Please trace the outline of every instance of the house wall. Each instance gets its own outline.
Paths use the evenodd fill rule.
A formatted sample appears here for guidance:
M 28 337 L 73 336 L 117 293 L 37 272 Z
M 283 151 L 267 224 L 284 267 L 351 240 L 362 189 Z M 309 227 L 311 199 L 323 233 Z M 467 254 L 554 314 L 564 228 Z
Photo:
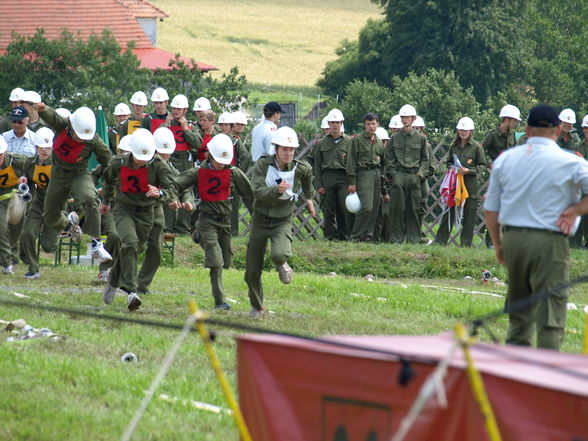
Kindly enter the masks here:
M 137 18 L 137 21 L 140 25 L 151 42 L 154 47 L 157 47 L 157 18 Z

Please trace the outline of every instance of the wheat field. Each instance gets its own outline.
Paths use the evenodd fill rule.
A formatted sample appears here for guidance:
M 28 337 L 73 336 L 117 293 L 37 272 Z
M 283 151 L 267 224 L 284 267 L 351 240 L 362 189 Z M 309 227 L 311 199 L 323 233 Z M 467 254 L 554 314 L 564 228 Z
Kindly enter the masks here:
M 218 67 L 217 75 L 227 72 L 230 67 L 237 65 L 250 81 L 265 87 L 282 86 L 314 86 L 322 71 L 326 62 L 336 58 L 335 50 L 343 39 L 356 40 L 358 32 L 369 18 L 381 17 L 380 7 L 367 0 L 308 0 L 286 1 L 240 0 L 152 0 L 153 4 L 166 12 L 170 16 L 158 24 L 158 47 Z

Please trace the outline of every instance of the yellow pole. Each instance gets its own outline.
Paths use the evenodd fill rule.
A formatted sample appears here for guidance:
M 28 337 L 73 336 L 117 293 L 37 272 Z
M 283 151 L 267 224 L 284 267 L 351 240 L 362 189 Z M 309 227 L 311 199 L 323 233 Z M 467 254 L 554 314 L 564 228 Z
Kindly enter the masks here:
M 212 344 L 204 323 L 205 315 L 200 312 L 196 303 L 192 300 L 188 302 L 188 306 L 192 314 L 199 316 L 196 325 L 197 330 L 204 344 L 213 368 L 229 406 L 232 410 L 234 419 L 241 436 L 241 441 L 252 441 L 252 439 L 240 409 L 233 394 L 229 383 L 223 371 L 219 360 Z
M 462 323 L 456 323 L 455 328 L 456 334 L 462 346 L 467 365 L 467 371 L 470 383 L 475 397 L 480 407 L 485 420 L 486 429 L 491 441 L 500 441 L 502 440 L 492 408 L 485 390 L 483 381 L 479 371 L 476 370 L 470 350 L 471 341 L 467 336 L 466 330 Z
M 585 325 L 584 329 L 583 348 L 583 352 L 584 354 L 588 354 L 588 312 L 586 313 L 585 314 Z

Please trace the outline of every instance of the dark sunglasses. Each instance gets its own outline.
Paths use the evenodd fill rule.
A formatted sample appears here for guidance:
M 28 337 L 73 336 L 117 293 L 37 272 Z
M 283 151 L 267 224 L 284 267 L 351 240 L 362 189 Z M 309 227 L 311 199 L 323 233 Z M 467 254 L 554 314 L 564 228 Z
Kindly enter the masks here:
M 17 124 L 21 125 L 25 123 L 21 120 L 22 121 L 12 121 L 12 124 Z

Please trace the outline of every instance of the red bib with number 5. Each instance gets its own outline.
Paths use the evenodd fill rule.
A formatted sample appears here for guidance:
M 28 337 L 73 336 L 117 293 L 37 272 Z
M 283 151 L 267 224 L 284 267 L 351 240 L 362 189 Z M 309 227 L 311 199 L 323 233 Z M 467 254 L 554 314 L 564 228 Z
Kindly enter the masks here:
M 176 144 L 176 151 L 189 151 L 190 149 L 189 145 L 185 138 L 184 131 L 180 125 L 175 125 L 168 128 L 172 131 L 173 135 L 174 133 L 174 137 Z
M 134 169 L 124 166 L 120 168 L 120 191 L 124 193 L 146 193 L 148 190 L 148 167 L 142 167 L 138 169 Z
M 53 150 L 58 157 L 65 162 L 73 164 L 77 162 L 80 155 L 84 148 L 86 144 L 78 142 L 74 140 L 67 134 L 67 130 L 64 129 L 55 139 L 53 145 Z
M 231 171 L 229 168 L 220 170 L 216 170 L 204 168 L 200 168 L 198 173 L 198 187 L 200 196 L 203 201 L 224 201 L 229 198 L 230 192 Z

